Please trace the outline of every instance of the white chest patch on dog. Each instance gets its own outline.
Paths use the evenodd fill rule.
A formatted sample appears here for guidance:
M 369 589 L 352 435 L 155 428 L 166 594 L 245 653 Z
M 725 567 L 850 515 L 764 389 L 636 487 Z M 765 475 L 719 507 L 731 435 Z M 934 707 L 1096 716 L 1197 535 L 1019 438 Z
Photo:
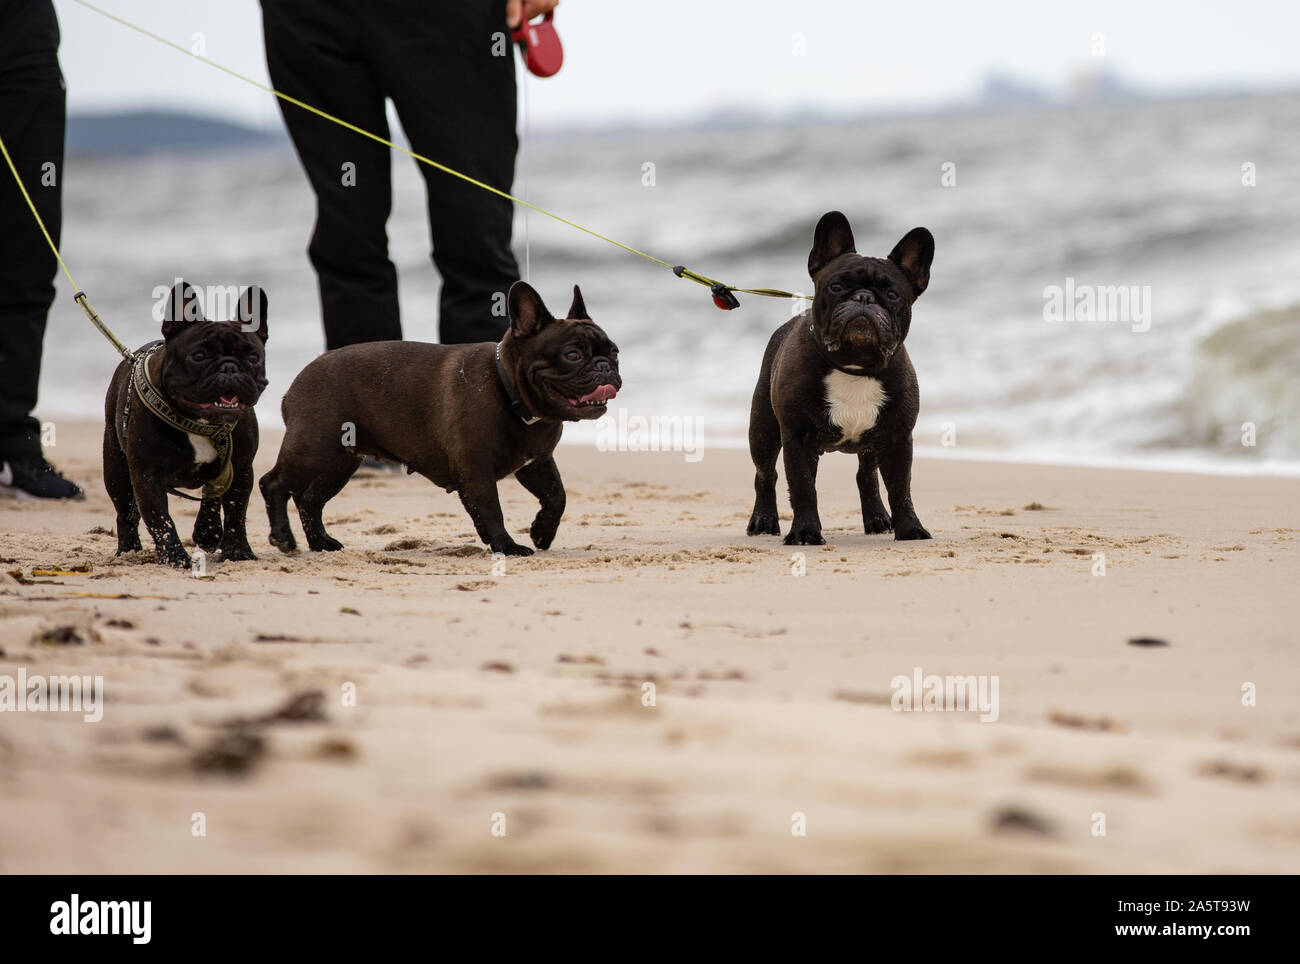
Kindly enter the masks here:
M 194 451 L 196 463 L 205 463 L 210 462 L 217 458 L 218 453 L 208 438 L 203 436 L 187 433 Z
M 888 398 L 880 381 L 870 376 L 849 374 L 836 369 L 831 371 L 824 380 L 829 420 L 843 432 L 842 442 L 854 440 L 874 426 L 880 410 Z

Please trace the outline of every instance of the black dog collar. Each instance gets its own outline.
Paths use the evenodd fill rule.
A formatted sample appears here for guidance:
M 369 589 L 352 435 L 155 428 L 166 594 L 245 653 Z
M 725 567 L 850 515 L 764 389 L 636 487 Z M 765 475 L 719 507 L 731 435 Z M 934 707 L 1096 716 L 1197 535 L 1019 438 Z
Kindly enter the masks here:
M 522 420 L 525 425 L 531 425 L 539 421 L 541 417 L 533 415 L 516 391 L 509 377 L 501 358 L 501 346 L 498 342 L 495 349 L 495 363 L 499 379 L 509 402 L 509 411 Z
M 148 370 L 148 361 L 165 343 L 156 342 L 146 346 L 135 353 L 128 392 L 128 404 L 132 390 L 148 410 L 167 425 L 180 431 L 209 439 L 217 453 L 221 468 L 219 474 L 203 486 L 203 499 L 217 499 L 227 492 L 233 480 L 233 424 L 218 425 L 190 418 L 175 410 L 153 383 Z M 170 489 L 171 493 L 190 499 L 195 497 Z M 129 406 L 124 415 L 129 419 Z

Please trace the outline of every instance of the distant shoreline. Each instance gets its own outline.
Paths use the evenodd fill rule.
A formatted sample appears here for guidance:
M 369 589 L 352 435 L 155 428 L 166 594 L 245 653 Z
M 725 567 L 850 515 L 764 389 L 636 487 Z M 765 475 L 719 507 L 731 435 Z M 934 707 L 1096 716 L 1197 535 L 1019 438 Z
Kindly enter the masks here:
M 1126 89 L 1121 96 L 1092 100 L 1075 100 L 1052 97 L 1002 101 L 977 98 L 929 105 L 914 105 L 896 110 L 827 111 L 811 106 L 767 114 L 747 106 L 724 107 L 681 118 L 632 122 L 598 118 L 587 124 L 529 125 L 529 138 L 548 139 L 559 137 L 629 136 L 690 130 L 711 131 L 842 123 L 886 122 L 913 119 L 988 117 L 1030 113 L 1050 113 L 1124 108 L 1152 104 L 1263 99 L 1298 96 L 1300 92 L 1292 88 L 1186 91 L 1165 94 Z M 68 153 L 76 155 L 127 155 L 169 150 L 240 149 L 291 146 L 281 124 L 252 124 L 235 117 L 163 107 L 138 106 L 124 110 L 77 111 L 68 116 Z M 392 132 L 396 143 L 408 144 L 399 127 Z M 175 137 L 175 126 L 181 125 L 183 138 Z

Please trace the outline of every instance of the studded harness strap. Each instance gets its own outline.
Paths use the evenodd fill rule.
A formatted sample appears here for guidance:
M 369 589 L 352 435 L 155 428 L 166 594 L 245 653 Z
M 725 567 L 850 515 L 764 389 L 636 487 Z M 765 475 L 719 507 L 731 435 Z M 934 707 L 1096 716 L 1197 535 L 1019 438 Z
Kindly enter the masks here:
M 134 353 L 126 401 L 122 415 L 123 431 L 129 422 L 132 396 L 137 397 L 148 410 L 168 426 L 180 431 L 208 439 L 215 450 L 221 467 L 218 475 L 203 485 L 202 499 L 215 499 L 225 495 L 233 481 L 233 424 L 215 424 L 190 418 L 175 410 L 153 383 L 148 370 L 149 359 L 165 344 L 160 341 L 145 346 Z M 168 492 L 195 501 L 202 500 L 169 487 Z

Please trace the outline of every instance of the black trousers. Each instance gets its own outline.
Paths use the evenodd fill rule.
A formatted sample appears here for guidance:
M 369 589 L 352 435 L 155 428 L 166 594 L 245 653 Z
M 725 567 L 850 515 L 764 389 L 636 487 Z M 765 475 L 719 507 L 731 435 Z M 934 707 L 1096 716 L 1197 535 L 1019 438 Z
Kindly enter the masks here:
M 57 57 L 60 32 L 51 0 L 0 0 L 0 134 L 56 245 L 60 240 L 65 117 L 65 88 Z M 57 263 L 8 169 L 0 157 L 0 458 L 41 454 L 40 427 L 31 414 L 36 405 L 47 315 L 54 298 Z
M 267 60 L 272 83 L 278 90 L 380 136 L 389 137 L 385 98 L 391 99 L 413 150 L 505 191 L 512 186 L 516 149 L 516 86 L 512 44 L 494 43 L 494 33 L 507 34 L 504 2 L 495 0 L 261 0 Z M 317 198 L 317 219 L 307 252 L 318 276 L 327 349 L 359 342 L 401 339 L 396 269 L 389 257 L 386 225 L 392 203 L 389 148 L 281 100 L 286 125 Z M 498 314 L 507 290 L 520 274 L 511 249 L 512 203 L 420 163 L 426 184 L 434 263 L 442 276 L 438 337 L 445 343 L 498 340 L 508 321 Z

